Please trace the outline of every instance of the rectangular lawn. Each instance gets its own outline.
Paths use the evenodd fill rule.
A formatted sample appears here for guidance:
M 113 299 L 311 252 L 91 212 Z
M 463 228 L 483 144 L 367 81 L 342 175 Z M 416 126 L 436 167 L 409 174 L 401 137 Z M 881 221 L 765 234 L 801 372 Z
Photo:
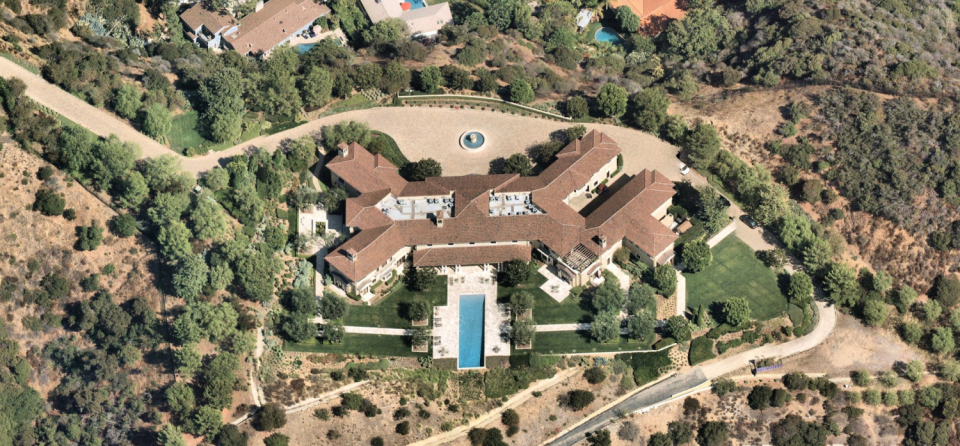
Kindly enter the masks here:
M 405 317 L 406 305 L 418 297 L 423 298 L 430 306 L 442 306 L 447 304 L 447 276 L 438 276 L 436 284 L 427 291 L 419 292 L 410 291 L 403 284 L 399 285 L 395 291 L 373 306 L 359 305 L 349 305 L 343 324 L 347 326 L 357 326 L 391 328 L 409 328 L 413 325 Z
M 637 340 L 620 337 L 618 341 L 613 341 L 606 343 L 600 343 L 593 340 L 588 332 L 572 331 L 565 331 L 561 332 L 547 332 L 535 333 L 532 350 L 516 350 L 515 353 L 521 353 L 527 351 L 546 354 L 587 353 L 615 352 L 644 350 L 651 349 L 650 345 Z
M 315 338 L 302 343 L 285 342 L 284 347 L 287 351 L 302 352 L 312 352 L 390 356 L 423 356 L 429 353 L 413 353 L 407 340 L 401 336 L 346 333 L 341 344 L 330 344 L 322 343 Z
M 702 303 L 714 320 L 719 318 L 719 303 L 736 296 L 744 297 L 750 302 L 751 318 L 762 321 L 780 316 L 787 311 L 787 299 L 780 291 L 775 273 L 756 258 L 754 251 L 736 236 L 730 235 L 712 249 L 713 261 L 705 270 L 697 273 L 685 273 L 687 294 L 686 307 L 695 310 Z
M 584 308 L 586 304 L 583 299 L 576 300 L 568 297 L 559 303 L 540 288 L 548 279 L 538 272 L 533 273 L 529 282 L 513 287 L 498 286 L 498 302 L 504 303 L 509 302 L 510 294 L 520 291 L 525 291 L 534 296 L 534 305 L 533 314 L 536 324 L 562 324 L 567 323 L 590 322 L 592 319 L 590 311 Z

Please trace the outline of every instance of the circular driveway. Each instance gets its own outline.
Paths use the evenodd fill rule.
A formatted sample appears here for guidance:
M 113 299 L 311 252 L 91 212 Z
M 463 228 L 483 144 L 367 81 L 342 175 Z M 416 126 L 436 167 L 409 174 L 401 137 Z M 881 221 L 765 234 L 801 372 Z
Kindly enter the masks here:
M 412 161 L 432 157 L 442 165 L 444 176 L 488 173 L 491 161 L 519 152 L 524 152 L 538 143 L 549 139 L 552 132 L 565 129 L 576 124 L 488 111 L 418 107 L 380 107 L 353 111 L 325 117 L 274 135 L 259 137 L 229 149 L 194 158 L 184 158 L 181 163 L 185 169 L 196 174 L 210 169 L 226 161 L 229 157 L 257 147 L 272 151 L 276 149 L 281 141 L 307 135 L 319 135 L 323 127 L 350 120 L 367 123 L 371 129 L 389 134 L 397 143 L 402 152 Z M 589 131 L 595 129 L 605 133 L 617 142 L 624 154 L 624 173 L 634 174 L 645 168 L 658 170 L 673 181 L 685 178 L 679 172 L 678 148 L 649 134 L 633 129 L 610 125 L 584 124 Z M 468 152 L 459 146 L 459 137 L 468 130 L 481 131 L 489 140 L 482 151 Z

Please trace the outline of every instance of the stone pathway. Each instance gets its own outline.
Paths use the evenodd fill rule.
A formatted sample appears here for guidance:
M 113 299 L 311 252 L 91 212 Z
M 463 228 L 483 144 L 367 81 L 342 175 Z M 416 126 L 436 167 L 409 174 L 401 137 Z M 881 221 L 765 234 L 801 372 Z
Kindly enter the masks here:
M 629 290 L 632 279 L 630 275 L 624 271 L 617 265 L 615 263 L 611 263 L 604 268 L 609 271 L 615 275 L 620 283 L 620 287 L 625 291 Z

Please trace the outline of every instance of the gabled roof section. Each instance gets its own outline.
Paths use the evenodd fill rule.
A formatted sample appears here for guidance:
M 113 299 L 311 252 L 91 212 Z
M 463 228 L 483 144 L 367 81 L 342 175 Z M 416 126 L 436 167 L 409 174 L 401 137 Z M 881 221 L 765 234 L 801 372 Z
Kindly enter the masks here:
M 327 167 L 339 177 L 363 194 L 389 189 L 394 195 L 400 195 L 404 188 L 408 185 L 407 181 L 400 176 L 398 168 L 380 154 L 374 155 L 355 142 L 347 145 L 348 150 L 345 155 L 338 155 L 327 163 Z

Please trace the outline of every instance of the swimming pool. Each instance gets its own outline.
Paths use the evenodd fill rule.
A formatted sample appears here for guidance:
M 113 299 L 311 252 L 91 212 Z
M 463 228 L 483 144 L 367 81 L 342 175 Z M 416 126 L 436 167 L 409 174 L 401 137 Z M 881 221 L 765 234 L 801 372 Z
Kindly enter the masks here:
M 459 302 L 459 347 L 458 368 L 472 368 L 483 367 L 484 307 L 485 295 L 461 295 Z
M 407 2 L 411 4 L 410 10 L 412 10 L 422 8 L 426 6 L 426 4 L 425 0 L 407 0 Z
M 609 42 L 613 44 L 619 45 L 623 43 L 623 39 L 621 37 L 613 28 L 607 27 L 602 27 L 596 31 L 595 35 L 595 39 L 599 42 Z
M 295 51 L 299 54 L 303 54 L 307 52 L 311 49 L 317 44 L 315 43 L 308 43 L 306 44 L 301 44 L 297 45 L 294 47 Z

